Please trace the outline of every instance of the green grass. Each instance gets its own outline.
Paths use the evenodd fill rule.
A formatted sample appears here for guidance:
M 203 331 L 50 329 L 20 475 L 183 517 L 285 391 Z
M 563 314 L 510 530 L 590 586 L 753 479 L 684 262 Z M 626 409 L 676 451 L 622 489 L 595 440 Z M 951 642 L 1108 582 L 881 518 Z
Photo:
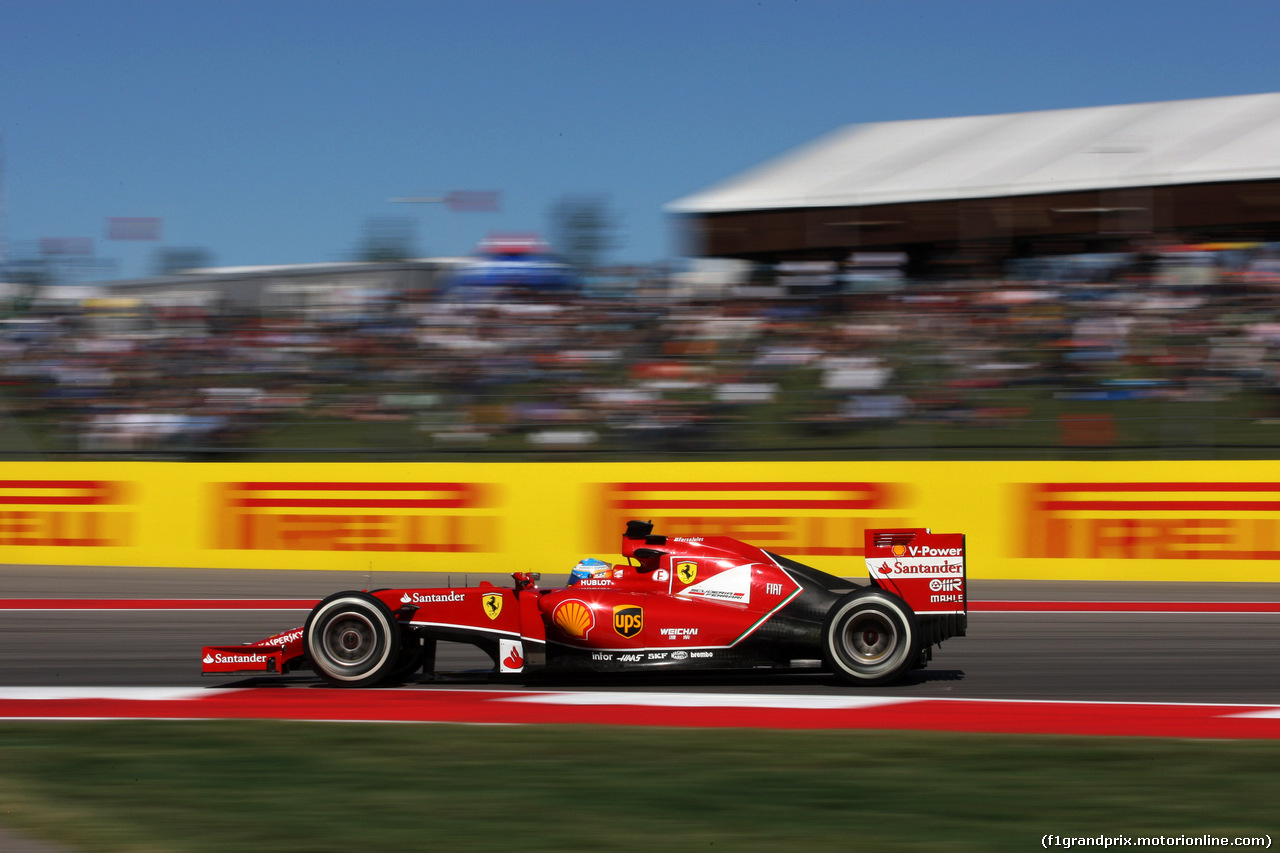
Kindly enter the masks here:
M 386 725 L 238 722 L 70 722 L 0 724 L 0 825 L 86 851 L 143 851 L 556 850 L 807 850 L 1027 850 L 1039 847 L 1042 835 L 1275 835 L 1280 743 L 990 736 L 917 733 Z
M 870 422 L 814 423 L 812 417 L 832 414 L 845 396 L 822 393 L 814 371 L 794 370 L 777 375 L 782 392 L 774 403 L 739 407 L 712 407 L 704 412 L 713 421 L 677 446 L 597 424 L 580 425 L 601 433 L 601 443 L 585 448 L 548 451 L 529 444 L 523 430 L 496 431 L 488 442 L 477 446 L 441 444 L 419 425 L 420 420 L 443 423 L 463 414 L 445 406 L 405 421 L 346 421 L 331 413 L 279 413 L 222 446 L 195 458 L 229 461 L 397 460 L 504 461 L 515 459 L 569 460 L 744 459 L 795 458 L 798 453 L 824 459 L 880 457 L 925 458 L 1080 458 L 1091 453 L 1102 458 L 1167 458 L 1172 455 L 1218 458 L 1280 456 L 1280 399 L 1270 392 L 1251 388 L 1215 402 L 1158 400 L 1093 401 L 1060 399 L 1053 387 L 1033 385 L 963 391 L 964 410 L 945 413 L 920 411 L 896 423 Z M 79 449 L 71 423 L 60 424 L 56 413 L 27 413 L 0 387 L 0 455 L 75 455 Z M 1096 429 L 1063 426 L 1069 415 L 1111 419 Z M 536 399 L 538 388 L 520 386 L 517 390 Z M 179 449 L 149 451 L 162 456 L 182 455 Z

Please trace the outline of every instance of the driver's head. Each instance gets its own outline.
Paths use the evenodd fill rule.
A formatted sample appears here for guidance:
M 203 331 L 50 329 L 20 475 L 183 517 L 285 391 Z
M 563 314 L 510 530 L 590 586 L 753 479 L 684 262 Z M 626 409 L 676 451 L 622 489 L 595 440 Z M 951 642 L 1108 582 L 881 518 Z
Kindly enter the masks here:
M 610 577 L 612 570 L 612 565 L 603 561 L 592 558 L 586 558 L 578 562 L 570 573 L 569 585 L 575 585 L 581 581 L 587 579 L 605 578 Z

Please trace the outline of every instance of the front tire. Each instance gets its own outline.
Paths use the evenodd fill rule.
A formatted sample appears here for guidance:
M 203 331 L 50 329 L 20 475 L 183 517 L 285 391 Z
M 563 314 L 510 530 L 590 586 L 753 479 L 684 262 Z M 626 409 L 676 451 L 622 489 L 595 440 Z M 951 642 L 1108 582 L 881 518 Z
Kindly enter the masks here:
M 400 629 L 390 609 L 376 597 L 362 592 L 342 592 L 330 596 L 319 603 L 310 614 L 304 628 L 304 642 L 308 658 L 316 674 L 333 686 L 348 687 L 372 686 L 386 679 L 396 667 L 400 652 Z
M 900 598 L 877 589 L 868 588 L 850 594 L 839 600 L 828 613 L 823 630 L 823 649 L 825 662 L 830 670 L 846 683 L 870 686 L 888 683 L 899 678 L 915 664 L 919 654 L 919 631 L 913 611 Z

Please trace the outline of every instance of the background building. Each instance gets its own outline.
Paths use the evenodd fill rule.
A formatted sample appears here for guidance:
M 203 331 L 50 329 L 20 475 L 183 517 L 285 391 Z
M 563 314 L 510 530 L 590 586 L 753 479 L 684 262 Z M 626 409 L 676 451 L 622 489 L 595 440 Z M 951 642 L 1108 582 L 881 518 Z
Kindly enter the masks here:
M 103 290 L 115 297 L 134 298 L 152 306 L 195 307 L 256 313 L 295 313 L 304 315 L 363 304 L 368 300 L 432 292 L 458 263 L 448 258 L 370 263 L 366 262 L 330 263 L 203 269 L 152 278 L 113 282 Z
M 1013 258 L 1139 249 L 1157 237 L 1188 243 L 1222 240 L 1274 241 L 1280 238 L 1280 93 L 995 115 L 850 125 L 753 169 L 670 204 L 667 210 L 684 218 L 693 254 L 769 263 L 816 261 L 845 263 L 854 252 L 904 251 L 913 274 L 991 268 Z

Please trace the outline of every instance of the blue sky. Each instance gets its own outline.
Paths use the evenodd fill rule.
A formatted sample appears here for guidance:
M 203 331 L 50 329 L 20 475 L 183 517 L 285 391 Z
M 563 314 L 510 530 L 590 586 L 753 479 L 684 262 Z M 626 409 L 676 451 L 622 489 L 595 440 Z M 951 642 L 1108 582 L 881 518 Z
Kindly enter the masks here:
M 678 257 L 681 248 L 663 205 L 845 124 L 1280 91 L 1280 2 L 1105 0 L 993 2 L 895 2 L 594 0 L 590 2 L 355 2 L 247 0 L 187 2 L 0 0 L 0 130 L 5 184 L 3 232 L 13 255 L 33 250 L 41 238 L 92 238 L 98 257 L 114 262 L 110 278 L 148 274 L 158 244 L 105 240 L 108 216 L 161 217 L 164 246 L 205 248 L 220 265 L 307 263 L 350 259 L 371 219 L 411 217 L 420 254 L 463 254 L 489 231 L 548 231 L 552 204 L 568 195 L 604 195 L 620 221 L 616 262 L 650 262 Z M 433 195 L 453 190 L 500 190 L 503 208 L 498 213 L 450 213 L 439 205 L 395 205 L 391 197 Z

